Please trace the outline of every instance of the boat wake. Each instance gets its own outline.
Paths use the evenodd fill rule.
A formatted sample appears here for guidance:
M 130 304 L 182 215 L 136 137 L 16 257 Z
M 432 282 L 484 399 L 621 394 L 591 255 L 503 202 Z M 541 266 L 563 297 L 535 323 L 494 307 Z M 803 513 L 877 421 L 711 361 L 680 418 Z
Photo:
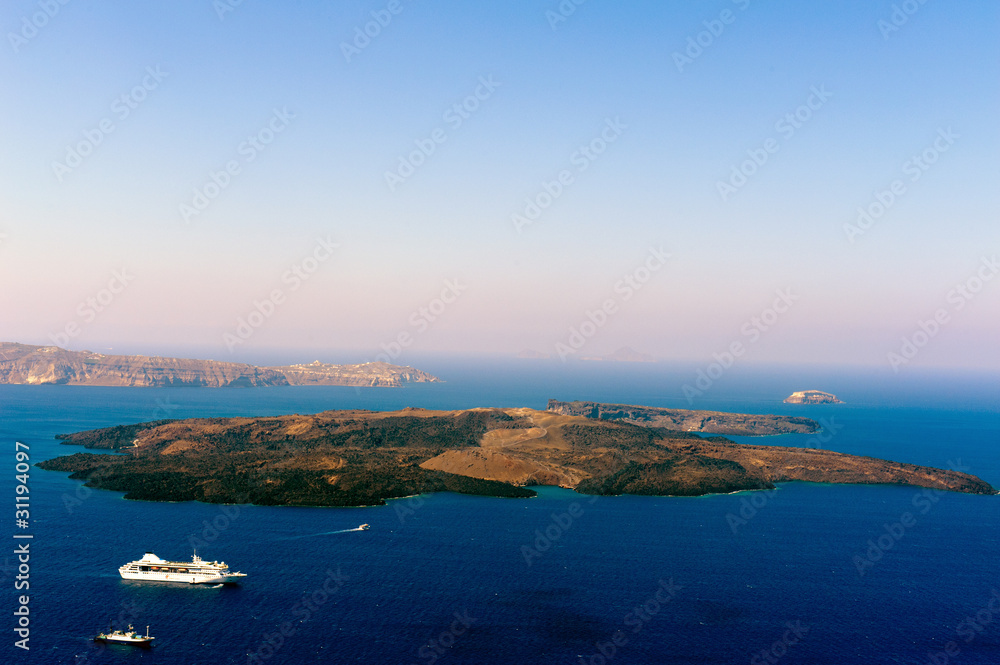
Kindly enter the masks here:
M 353 528 L 310 534 L 290 537 L 286 539 L 289 540 L 307 538 L 320 536 L 340 534 L 345 533 L 358 532 L 368 530 L 368 524 Z

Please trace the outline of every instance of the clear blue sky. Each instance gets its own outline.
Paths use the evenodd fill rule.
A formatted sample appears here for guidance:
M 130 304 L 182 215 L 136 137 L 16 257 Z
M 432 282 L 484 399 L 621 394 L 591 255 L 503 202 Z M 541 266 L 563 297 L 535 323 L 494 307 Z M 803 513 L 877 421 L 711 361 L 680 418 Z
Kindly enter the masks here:
M 836 362 L 881 365 L 941 309 L 945 320 L 907 364 L 999 367 L 1000 278 L 959 296 L 955 286 L 995 274 L 982 260 L 1000 253 L 998 103 L 1000 5 L 984 1 L 912 3 L 893 25 L 893 1 L 585 2 L 564 18 L 557 2 L 266 2 L 194 0 L 157 3 L 70 1 L 49 18 L 43 1 L 10 0 L 0 10 L 0 133 L 0 339 L 40 344 L 63 340 L 68 348 L 156 353 L 195 347 L 221 360 L 279 348 L 373 355 L 401 335 L 407 343 L 397 361 L 419 351 L 516 352 L 528 348 L 555 355 L 582 325 L 592 334 L 569 357 L 604 354 L 626 345 L 661 358 L 705 362 L 740 341 L 746 362 Z M 857 226 L 859 207 L 870 208 L 886 190 L 894 199 L 866 230 Z M 511 217 L 526 214 L 526 199 L 549 205 L 519 230 Z M 793 294 L 792 304 L 768 315 L 779 290 Z M 664 265 L 644 266 L 658 247 L 671 255 Z M 399 164 L 424 144 L 412 173 Z M 624 275 L 648 279 L 639 290 L 622 285 Z M 197 191 L 215 196 L 199 211 Z M 729 180 L 742 163 L 751 176 Z M 934 164 L 907 163 L 926 152 Z M 578 152 L 591 142 L 601 154 Z M 587 328 L 588 312 L 603 325 Z

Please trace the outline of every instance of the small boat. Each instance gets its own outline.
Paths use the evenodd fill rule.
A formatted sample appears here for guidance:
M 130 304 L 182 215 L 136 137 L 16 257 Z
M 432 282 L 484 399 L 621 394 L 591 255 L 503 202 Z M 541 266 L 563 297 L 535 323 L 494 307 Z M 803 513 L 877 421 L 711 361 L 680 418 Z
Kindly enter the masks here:
M 359 530 L 366 530 L 370 529 L 370 525 L 368 524 L 363 524 L 358 527 Z
M 150 647 L 155 638 L 149 635 L 149 626 L 147 626 L 146 635 L 137 634 L 132 625 L 129 625 L 127 631 L 117 630 L 110 630 L 106 633 L 100 633 L 94 639 L 95 642 L 103 643 L 122 644 L 143 647 Z

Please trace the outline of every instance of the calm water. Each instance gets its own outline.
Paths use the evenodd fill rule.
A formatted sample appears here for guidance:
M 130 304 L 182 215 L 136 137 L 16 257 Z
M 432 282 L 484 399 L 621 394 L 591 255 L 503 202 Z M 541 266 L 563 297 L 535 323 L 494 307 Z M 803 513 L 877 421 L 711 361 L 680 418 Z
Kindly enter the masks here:
M 395 501 L 381 508 L 335 509 L 136 503 L 109 492 L 87 490 L 65 474 L 31 468 L 31 652 L 14 648 L 13 544 L 0 555 L 0 577 L 8 589 L 0 661 L 42 663 L 378 663 L 440 665 L 499 663 L 732 663 L 776 661 L 786 663 L 923 663 L 953 640 L 951 663 L 1000 663 L 1000 600 L 989 601 L 1000 584 L 1000 497 L 924 494 L 913 488 L 786 484 L 775 492 L 692 498 L 590 497 L 547 487 L 531 500 L 503 500 L 442 494 Z M 29 443 L 33 462 L 78 450 L 53 441 L 56 433 L 168 417 L 307 413 L 336 408 L 543 406 L 549 397 L 688 407 L 679 389 L 695 369 L 655 365 L 469 361 L 460 363 L 430 361 L 417 365 L 449 380 L 444 384 L 392 390 L 332 388 L 126 390 L 122 389 L 0 386 L 0 440 L 7 472 L 0 475 L 0 492 L 13 497 L 14 440 Z M 828 419 L 830 440 L 801 435 L 754 440 L 782 445 L 808 445 L 935 466 L 959 464 L 1000 488 L 1000 414 L 996 376 L 914 373 L 898 378 L 874 371 L 732 369 L 692 406 L 699 408 L 784 413 Z M 188 558 L 195 543 L 206 559 L 223 559 L 249 575 L 241 586 L 216 588 L 140 584 L 119 579 L 117 567 L 149 550 L 170 558 Z M 111 621 L 151 626 L 158 643 L 152 651 L 94 646 L 89 639 Z M 790 391 L 811 388 L 834 392 L 849 402 L 840 406 L 791 407 L 780 402 Z M 8 542 L 14 543 L 13 501 L 9 499 Z M 370 522 L 370 531 L 344 531 Z

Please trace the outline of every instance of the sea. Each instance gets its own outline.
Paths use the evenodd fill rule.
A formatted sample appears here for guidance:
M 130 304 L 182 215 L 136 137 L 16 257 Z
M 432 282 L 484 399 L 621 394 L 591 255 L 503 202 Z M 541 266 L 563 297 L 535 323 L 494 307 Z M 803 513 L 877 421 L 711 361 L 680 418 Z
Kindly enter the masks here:
M 6 589 L 0 624 L 0 663 L 92 664 L 362 663 L 392 665 L 543 665 L 803 663 L 1000 664 L 1000 497 L 929 491 L 913 487 L 786 483 L 774 490 L 699 497 L 589 497 L 561 488 L 540 488 L 535 499 L 499 499 L 444 493 L 403 498 L 373 507 L 321 508 L 138 502 L 34 466 L 39 461 L 80 451 L 53 438 L 60 433 L 167 418 L 271 415 L 341 409 L 525 407 L 544 409 L 549 398 L 806 416 L 824 424 L 819 433 L 735 440 L 786 446 L 805 446 L 967 471 L 1000 488 L 1000 377 L 986 372 L 904 368 L 897 374 L 877 368 L 735 366 L 692 391 L 700 368 L 690 365 L 428 357 L 415 364 L 446 381 L 398 388 L 294 387 L 248 389 L 148 389 L 0 385 L 0 490 L 7 508 L 0 534 L 8 543 L 0 554 L 0 582 Z M 151 551 L 164 558 L 188 561 L 196 547 L 199 555 L 248 574 L 240 585 L 215 587 L 133 582 L 119 578 L 118 567 Z M 94 644 L 98 631 L 130 625 L 157 638 L 150 650 Z M 836 393 L 845 404 L 808 406 L 783 404 L 788 393 L 807 388 Z M 27 480 L 28 513 L 15 516 L 20 481 Z

